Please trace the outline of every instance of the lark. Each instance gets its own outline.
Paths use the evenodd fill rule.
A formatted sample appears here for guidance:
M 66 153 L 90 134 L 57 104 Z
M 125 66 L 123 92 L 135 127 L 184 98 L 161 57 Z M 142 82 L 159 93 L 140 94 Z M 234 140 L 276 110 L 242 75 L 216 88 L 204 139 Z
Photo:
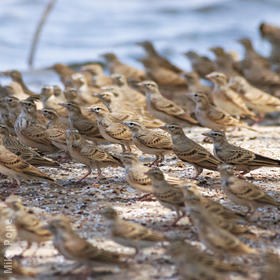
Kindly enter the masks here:
M 239 93 L 242 98 L 248 107 L 260 115 L 260 120 L 263 119 L 265 114 L 271 112 L 280 112 L 280 99 L 262 90 L 255 87 L 248 82 L 245 78 L 241 77 L 232 77 L 229 82 L 229 86 Z
M 236 92 L 228 86 L 228 78 L 225 74 L 218 72 L 212 72 L 205 77 L 210 80 L 214 82 L 213 99 L 214 103 L 216 106 L 232 116 L 241 117 L 249 117 L 255 120 L 255 114 L 249 110 L 241 96 Z
M 147 59 L 155 59 L 160 67 L 162 67 L 170 70 L 176 73 L 181 73 L 184 71 L 178 67 L 165 58 L 166 57 L 161 56 L 155 48 L 151 41 L 145 41 L 136 43 L 138 45 L 144 48 L 144 49 L 148 55 Z
M 161 163 L 164 159 L 164 154 L 172 152 L 172 141 L 170 135 L 166 132 L 161 129 L 148 129 L 144 127 L 139 123 L 135 121 L 129 121 L 123 123 L 131 130 L 133 143 L 135 144 L 138 149 L 145 153 L 150 154 L 156 155 L 156 159 L 151 165 L 157 164 Z
M 122 259 L 123 255 L 97 247 L 92 244 L 85 239 L 80 237 L 72 228 L 69 220 L 64 217 L 57 217 L 49 222 L 48 226 L 45 227 L 54 235 L 53 242 L 54 247 L 67 259 L 72 260 L 77 262 L 77 267 L 85 265 L 89 267 L 96 266 L 111 264 L 112 265 L 117 265 L 122 263 Z
M 155 117 L 166 123 L 175 123 L 180 125 L 183 127 L 187 127 L 198 124 L 196 120 L 191 117 L 189 112 L 187 112 L 174 102 L 163 97 L 160 92 L 158 86 L 155 82 L 151 81 L 145 81 L 138 84 L 144 88 L 146 96 L 146 102 L 148 111 Z
M 214 253 L 220 256 L 235 256 L 235 255 L 239 256 L 245 254 L 256 254 L 256 250 L 248 246 L 242 242 L 236 237 L 228 231 L 217 226 L 210 215 L 208 215 L 208 212 L 202 211 L 201 208 L 190 208 L 190 216 L 194 219 L 195 225 L 198 230 L 200 240 Z
M 21 158 L 8 150 L 3 146 L 0 145 L 0 173 L 5 175 L 19 186 L 21 181 L 30 181 L 28 180 L 37 181 L 41 181 L 45 182 L 61 187 L 61 186 L 54 182 L 54 180 L 47 175 L 43 173 L 38 169 L 25 161 Z
M 239 178 L 234 175 L 234 170 L 233 166 L 226 164 L 222 164 L 224 165 L 220 165 L 218 169 L 221 175 L 221 182 L 223 190 L 229 199 L 234 203 L 248 207 L 248 213 L 252 214 L 260 207 L 268 205 L 273 206 L 280 207 L 280 202 L 279 202 L 265 192 L 258 186 L 243 179 Z
M 18 235 L 17 235 L 19 239 L 23 241 L 27 241 L 28 245 L 25 250 L 29 249 L 33 242 L 38 243 L 44 242 L 52 239 L 52 235 L 50 231 L 46 229 L 42 229 L 43 223 L 40 219 L 37 218 L 35 214 L 32 214 L 26 211 L 25 210 L 21 200 L 18 196 L 11 196 L 6 199 L 6 204 L 14 211 L 13 218 L 14 224 L 17 230 Z
M 248 173 L 253 170 L 263 167 L 280 167 L 280 161 L 278 160 L 269 158 L 258 154 L 238 146 L 231 144 L 227 141 L 226 136 L 224 132 L 219 130 L 213 130 L 209 132 L 203 133 L 203 135 L 208 136 L 213 139 L 214 145 L 214 152 L 215 156 L 225 163 L 229 164 L 234 166 L 236 170 L 241 171 L 243 175 Z
M 196 179 L 202 172 L 204 168 L 210 170 L 216 171 L 218 165 L 222 163 L 219 159 L 214 156 L 207 150 L 203 147 L 186 136 L 182 128 L 175 124 L 167 124 L 162 128 L 169 132 L 172 138 L 173 147 L 173 151 L 179 159 L 190 164 L 195 168 L 196 172 L 194 179 Z
M 84 139 L 76 129 L 66 129 L 66 138 L 68 150 L 72 158 L 77 162 L 85 164 L 88 170 L 87 174 L 80 179 L 81 182 L 83 180 L 91 174 L 93 168 L 96 168 L 98 171 L 96 182 L 102 174 L 102 168 L 110 166 L 115 167 L 122 166 L 121 161 L 115 156 L 96 146 L 96 144 L 85 139 Z
M 211 129 L 216 129 L 225 130 L 230 127 L 243 127 L 250 130 L 255 130 L 247 126 L 247 124 L 218 109 L 218 108 L 210 104 L 209 100 L 207 96 L 204 92 L 196 92 L 192 94 L 193 99 L 196 103 L 196 105 L 195 114 L 196 118 L 202 126 L 207 127 Z
M 111 230 L 111 238 L 116 242 L 124 246 L 131 247 L 135 249 L 135 255 L 139 254 L 139 250 L 148 247 L 152 246 L 158 242 L 163 242 L 168 239 L 161 233 L 153 231 L 148 228 L 137 223 L 126 221 L 119 217 L 118 213 L 114 209 L 110 207 L 105 207 L 107 208 L 101 210 L 101 214 L 109 221 Z
M 15 130 L 18 137 L 21 142 L 26 145 L 39 150 L 41 152 L 49 153 L 53 153 L 57 151 L 57 149 L 51 142 L 47 137 L 46 133 L 46 129 L 44 125 L 38 120 L 37 115 L 37 111 L 35 103 L 31 101 L 25 100 L 20 102 L 22 107 L 20 114 L 16 120 L 15 125 Z
M 89 110 L 96 115 L 97 119 L 97 124 L 100 132 L 103 137 L 110 142 L 113 143 L 119 144 L 121 147 L 123 152 L 127 151 L 131 151 L 130 144 L 131 146 L 132 142 L 131 133 L 129 129 L 117 119 L 115 119 L 107 108 L 103 106 L 93 106 L 95 107 L 90 107 Z
M 176 211 L 177 216 L 172 225 L 176 225 L 176 224 L 179 220 L 185 216 L 184 201 L 184 195 L 182 190 L 179 186 L 169 184 L 166 180 L 165 180 L 163 172 L 158 168 L 152 168 L 145 174 L 148 175 L 150 179 L 151 177 L 152 182 L 152 186 L 153 194 L 162 205 L 174 211 Z
M 152 191 L 152 182 L 151 180 L 145 173 L 149 171 L 150 167 L 143 165 L 135 154 L 130 153 L 126 152 L 128 153 L 123 153 L 121 156 L 121 160 L 125 167 L 125 176 L 127 181 L 136 191 L 140 192 L 151 193 Z M 183 180 L 176 177 L 171 176 L 168 174 L 164 173 L 164 176 L 168 183 L 173 184 L 179 184 L 189 181 L 187 180 Z
M 42 156 L 38 153 L 27 146 L 18 141 L 18 139 L 12 135 L 11 135 L 7 126 L 0 124 L 0 136 L 2 139 L 2 143 L 6 149 L 7 149 L 29 163 L 34 166 L 43 166 L 58 167 L 59 165 L 57 162 Z
M 125 76 L 128 80 L 130 82 L 138 82 L 143 81 L 146 77 L 145 71 L 141 69 L 136 68 L 129 65 L 127 65 L 121 62 L 115 54 L 111 53 L 108 53 L 101 55 L 105 58 L 108 65 L 109 69 L 112 74 L 121 74 Z
M 217 272 L 226 273 L 236 272 L 242 274 L 246 274 L 245 267 L 241 265 L 227 262 L 225 262 L 208 253 L 209 252 L 202 251 L 195 246 L 189 243 L 181 241 L 172 242 L 167 249 L 166 253 L 171 256 L 173 261 L 175 261 L 176 266 L 182 269 L 183 269 L 186 263 L 197 265 L 204 267 L 207 272 L 207 268 L 212 269 Z
M 78 130 L 80 134 L 91 140 L 96 141 L 94 142 L 102 141 L 102 137 L 100 134 L 97 124 L 96 120 L 93 115 L 92 118 L 90 118 L 84 115 L 81 110 L 79 106 L 74 102 L 67 102 L 65 103 L 60 103 L 60 105 L 66 108 L 68 112 L 68 116 L 71 128 L 74 128 Z

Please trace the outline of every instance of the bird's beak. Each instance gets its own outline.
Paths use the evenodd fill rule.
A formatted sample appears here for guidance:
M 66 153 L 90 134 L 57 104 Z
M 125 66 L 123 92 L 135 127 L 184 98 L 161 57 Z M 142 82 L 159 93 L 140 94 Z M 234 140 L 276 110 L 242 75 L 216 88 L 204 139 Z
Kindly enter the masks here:
M 5 76 L 9 76 L 10 75 L 10 71 L 4 71 L 0 72 L 0 73 Z
M 208 78 L 206 79 L 213 80 L 213 78 L 212 74 L 209 74 L 204 77 Z
M 168 130 L 166 125 L 162 126 L 159 127 L 159 128 L 166 131 Z
M 209 137 L 211 137 L 211 132 L 210 131 L 208 132 L 203 132 L 202 135 Z
M 67 108 L 67 104 L 65 103 L 59 103 L 57 104 L 63 107 Z

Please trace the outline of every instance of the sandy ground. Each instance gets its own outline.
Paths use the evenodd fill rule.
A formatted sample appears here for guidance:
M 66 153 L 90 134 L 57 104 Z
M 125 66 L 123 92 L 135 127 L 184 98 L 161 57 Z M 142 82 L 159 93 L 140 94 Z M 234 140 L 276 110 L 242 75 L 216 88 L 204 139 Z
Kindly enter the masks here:
M 139 199 L 142 195 L 135 192 L 126 182 L 122 168 L 108 168 L 104 170 L 105 178 L 101 180 L 99 186 L 95 187 L 91 186 L 96 174 L 95 172 L 82 183 L 76 182 L 86 171 L 83 165 L 75 163 L 66 163 L 62 165 L 65 170 L 50 168 L 39 168 L 57 179 L 58 183 L 64 183 L 64 189 L 58 189 L 51 186 L 34 184 L 22 186 L 17 193 L 21 196 L 25 205 L 34 208 L 34 213 L 51 215 L 62 214 L 71 217 L 74 229 L 83 237 L 100 247 L 128 254 L 133 254 L 134 250 L 117 244 L 110 240 L 109 230 L 105 220 L 99 213 L 100 209 L 106 205 L 111 204 L 117 210 L 124 219 L 134 221 L 170 236 L 184 237 L 189 240 L 204 247 L 199 241 L 196 231 L 189 223 L 188 218 L 182 219 L 176 227 L 171 226 L 175 213 L 163 207 L 156 201 L 143 201 Z M 107 268 L 95 270 L 90 279 L 142 279 L 167 279 L 174 280 L 179 279 L 175 266 L 169 256 L 165 254 L 165 249 L 168 244 L 164 243 L 142 250 L 138 256 L 128 259 L 129 266 L 125 269 L 114 268 L 113 273 L 105 273 Z M 22 264 L 27 267 L 32 267 L 39 274 L 34 278 L 51 280 L 62 279 L 83 279 L 80 270 L 62 276 L 62 272 L 71 269 L 73 262 L 65 260 L 54 248 L 51 242 L 47 242 L 38 246 L 34 246 L 23 253 Z M 280 158 L 280 127 L 272 126 L 256 126 L 257 132 L 244 130 L 230 132 L 228 136 L 231 142 L 264 155 L 275 158 Z M 271 248 L 276 252 L 280 253 L 280 227 L 279 222 L 280 216 L 278 210 L 272 207 L 259 208 L 256 220 L 261 227 L 250 226 L 251 231 L 257 234 L 258 238 L 254 241 L 247 238 L 240 238 L 246 243 L 260 250 Z M 245 212 L 245 209 L 232 204 L 221 191 L 219 173 L 205 170 L 196 181 L 204 195 L 219 201 L 226 206 L 239 212 Z M 247 177 L 271 195 L 280 201 L 280 185 L 279 181 L 280 169 L 274 168 L 261 168 L 250 173 Z M 165 172 L 181 178 L 190 178 L 194 173 L 194 169 L 189 165 L 178 161 L 174 155 L 169 155 L 160 167 Z M 212 151 L 212 144 L 203 143 L 202 132 L 208 130 L 204 128 L 185 129 L 188 136 Z M 249 277 L 243 277 L 231 274 L 229 279 L 258 279 L 258 271 L 261 265 L 251 260 L 241 259 L 241 261 L 250 262 Z M 20 254 L 25 247 L 25 242 L 17 242 L 6 251 L 9 256 Z M 12 189 L 2 187 L 0 195 L 2 199 L 8 196 Z M 144 154 L 141 158 L 145 162 L 151 161 L 152 157 Z M 2 178 L 1 185 L 7 185 L 9 180 Z M 18 277 L 14 279 L 30 279 L 27 277 Z

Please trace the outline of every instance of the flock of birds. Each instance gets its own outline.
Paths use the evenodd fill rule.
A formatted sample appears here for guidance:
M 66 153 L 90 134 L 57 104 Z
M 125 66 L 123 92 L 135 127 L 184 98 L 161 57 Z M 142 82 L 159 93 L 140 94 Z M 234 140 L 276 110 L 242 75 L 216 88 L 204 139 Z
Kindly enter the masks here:
M 99 265 L 117 265 L 121 267 L 129 266 L 129 261 L 134 255 L 125 255 L 97 247 L 78 235 L 72 228 L 70 218 L 63 216 L 56 216 L 44 222 L 22 203 L 20 196 L 15 195 L 21 185 L 30 181 L 51 184 L 56 189 L 66 188 L 37 167 L 63 168 L 62 163 L 66 161 L 78 162 L 86 166 L 87 172 L 79 181 L 85 180 L 96 168 L 97 174 L 92 183 L 92 187 L 98 186 L 104 167 L 122 167 L 129 185 L 144 195 L 142 199 L 154 198 L 164 206 L 176 212 L 176 218 L 170 226 L 175 227 L 179 220 L 187 215 L 200 240 L 208 250 L 202 250 L 187 240 L 167 236 L 140 224 L 124 220 L 118 214 L 116 210 L 109 206 L 99 211 L 109 222 L 112 240 L 122 245 L 135 248 L 135 256 L 141 249 L 159 242 L 169 243 L 165 253 L 170 255 L 182 279 L 227 279 L 233 273 L 249 277 L 247 265 L 235 258 L 245 256 L 261 263 L 260 279 L 273 280 L 279 271 L 280 257 L 274 252 L 251 247 L 238 238 L 249 231 L 248 225 L 254 225 L 253 217 L 257 208 L 268 205 L 280 208 L 280 202 L 268 194 L 260 187 L 246 179 L 244 175 L 255 169 L 263 167 L 280 167 L 280 161 L 231 144 L 227 139 L 225 132 L 230 129 L 246 129 L 258 132 L 258 123 L 270 112 L 280 112 L 280 75 L 278 71 L 280 63 L 280 28 L 267 24 L 261 24 L 260 33 L 271 43 L 271 56 L 267 58 L 256 52 L 249 38 L 239 40 L 245 51 L 244 58 L 240 59 L 235 52 L 228 52 L 219 46 L 210 49 L 215 55 L 214 61 L 191 50 L 185 54 L 190 60 L 194 71 L 186 72 L 174 65 L 156 51 L 151 42 L 145 41 L 138 44 L 145 49 L 147 55 L 139 60 L 143 63 L 145 70 L 123 64 L 113 52 L 102 55 L 112 76 L 107 76 L 100 64 L 90 64 L 74 71 L 62 63 L 53 66 L 65 88 L 49 85 L 42 88 L 40 94 L 32 92 L 24 82 L 20 72 L 15 70 L 2 72 L 14 81 L 0 88 L 0 134 L 1 138 L 0 153 L 0 171 L 11 183 L 5 191 L 14 190 L 0 205 L 1 268 L 3 273 L 4 258 L 7 248 L 4 243 L 7 224 L 13 228 L 13 235 L 8 237 L 11 245 L 15 240 L 27 241 L 29 249 L 31 244 L 52 240 L 54 246 L 64 257 L 77 263 L 73 270 L 84 264 L 88 270 Z M 221 178 L 221 189 L 229 200 L 248 209 L 246 213 L 240 214 L 205 196 L 199 191 L 194 179 L 201 175 L 204 169 L 219 171 Z M 166 154 L 175 154 L 178 159 L 193 166 L 195 170 L 194 178 L 182 179 L 163 173 L 160 168 Z M 201 145 L 191 139 L 191 133 L 187 136 L 182 128 L 199 126 L 211 129 L 202 134 L 215 145 L 213 154 Z M 26 270 L 19 261 L 13 260 L 13 274 L 33 275 L 32 271 Z M 148 166 L 139 159 L 140 152 L 156 156 Z M 210 80 L 214 86 L 208 85 L 201 80 Z M 258 238 L 251 232 L 252 237 Z

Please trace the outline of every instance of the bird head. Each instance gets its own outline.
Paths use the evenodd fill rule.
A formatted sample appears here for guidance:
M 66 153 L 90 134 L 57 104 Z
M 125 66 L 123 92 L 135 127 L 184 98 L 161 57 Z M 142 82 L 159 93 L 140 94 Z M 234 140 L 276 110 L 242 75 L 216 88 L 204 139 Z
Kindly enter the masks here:
M 25 100 L 21 100 L 20 102 L 22 110 L 26 113 L 35 113 L 37 110 L 36 105 L 33 101 Z
M 233 174 L 234 172 L 234 166 L 233 166 L 229 164 L 220 164 L 217 169 L 217 171 L 218 171 L 222 174 Z
M 136 155 L 132 153 L 126 152 L 124 153 L 122 153 L 121 156 L 121 160 L 124 165 L 131 165 L 133 163 L 138 161 L 138 159 Z
M 145 81 L 138 83 L 137 82 L 137 86 L 139 86 L 139 87 L 144 89 L 146 93 L 147 92 L 152 93 L 157 93 L 158 91 L 158 85 L 153 81 L 151 81 L 147 80 L 149 81 Z
M 117 219 L 118 215 L 116 210 L 111 207 L 107 207 L 103 208 L 100 212 L 102 216 L 103 215 L 106 219 L 110 220 L 114 220 Z
M 196 91 L 198 92 L 195 92 L 190 95 L 193 101 L 198 104 L 201 105 L 208 105 L 209 101 L 207 96 L 204 92 L 200 91 Z
M 59 117 L 59 116 L 56 110 L 51 108 L 43 108 L 42 111 L 42 113 L 45 119 L 46 118 L 48 120 L 52 120 L 60 118 Z
M 0 135 L 9 135 L 10 134 L 9 131 L 8 127 L 4 124 L 1 124 L 0 122 Z
M 63 107 L 66 108 L 69 113 L 79 113 L 77 114 L 81 113 L 81 110 L 79 106 L 77 106 L 79 105 L 73 102 L 65 102 L 63 103 L 62 103 L 57 104 Z
M 162 171 L 158 168 L 153 168 L 149 169 L 146 173 L 145 171 L 145 175 L 147 175 L 152 181 L 154 180 L 159 181 L 164 180 L 164 175 Z
M 215 142 L 217 143 L 222 142 L 224 141 L 226 137 L 224 131 L 220 130 L 210 130 L 212 131 L 202 133 L 202 135 L 210 137 L 212 140 L 213 138 L 214 144 Z
M 220 72 L 213 72 L 211 73 L 207 75 L 206 74 L 206 78 L 210 80 L 216 84 L 219 85 L 223 85 L 227 84 L 227 81 L 228 79 L 226 75 Z
M 173 135 L 181 135 L 182 133 L 184 134 L 183 130 L 179 125 L 171 123 L 172 124 L 167 124 L 163 126 L 159 127 L 162 129 L 168 132 Z
M 9 108 L 13 108 L 18 106 L 19 104 L 19 99 L 13 96 L 8 96 L 4 98 L 4 101 L 8 107 Z
M 142 128 L 141 124 L 136 121 L 126 121 L 122 123 L 125 124 L 132 132 L 136 132 L 140 130 Z

